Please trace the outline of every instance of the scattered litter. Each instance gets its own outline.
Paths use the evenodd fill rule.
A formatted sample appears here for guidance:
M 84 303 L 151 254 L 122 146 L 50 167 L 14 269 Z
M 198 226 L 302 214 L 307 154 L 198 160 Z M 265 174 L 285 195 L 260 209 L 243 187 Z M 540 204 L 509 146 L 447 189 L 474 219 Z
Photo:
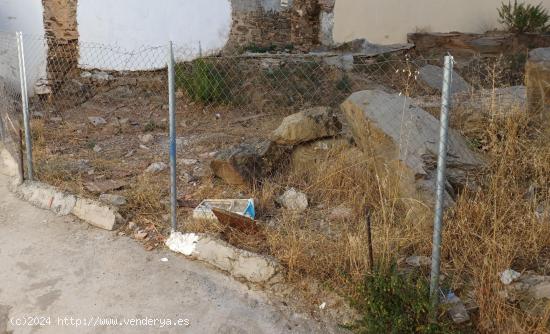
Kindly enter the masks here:
M 319 307 L 320 310 L 324 310 L 326 307 L 326 302 L 324 302 L 320 304 Z
M 221 224 L 249 234 L 258 233 L 259 231 L 258 227 L 254 221 L 254 220 L 246 216 L 217 208 L 212 208 L 212 211 L 218 220 Z
M 459 297 L 457 296 L 451 291 L 446 295 L 444 299 L 443 304 L 449 306 L 448 313 L 449 315 L 456 324 L 460 324 L 466 322 L 470 320 L 470 318 L 465 306 Z
M 123 157 L 128 158 L 134 155 L 135 151 L 136 150 L 131 150 Z
M 131 221 L 128 224 L 128 229 L 133 230 L 137 227 L 137 224 L 135 222 Z
M 97 143 L 93 148 L 93 151 L 97 153 L 101 152 L 102 150 L 101 145 L 100 147 Z
M 140 144 L 139 147 L 140 148 L 144 150 L 150 150 L 148 147 L 142 144 Z
M 161 258 L 160 261 L 163 262 L 168 262 L 168 259 L 166 258 Z
M 192 255 L 195 250 L 197 243 L 199 239 L 199 236 L 193 233 L 184 234 L 180 232 L 173 232 L 170 236 L 165 243 L 167 247 L 171 250 L 188 256 Z
M 511 269 L 507 269 L 500 274 L 500 281 L 505 285 L 509 285 L 515 281 L 520 278 L 521 275 L 522 274 Z
M 251 219 L 255 219 L 255 214 L 254 199 L 207 199 L 202 202 L 194 209 L 193 214 L 193 219 L 206 220 L 217 220 L 216 216 L 212 210 L 212 208 L 216 208 L 231 212 L 243 216 L 247 217 Z

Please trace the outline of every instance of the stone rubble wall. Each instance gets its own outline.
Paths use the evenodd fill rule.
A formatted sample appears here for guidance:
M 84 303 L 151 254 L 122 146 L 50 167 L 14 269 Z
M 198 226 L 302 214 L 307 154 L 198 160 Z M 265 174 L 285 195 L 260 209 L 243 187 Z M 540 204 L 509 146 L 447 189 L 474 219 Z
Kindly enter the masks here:
M 289 1 L 288 7 L 276 6 L 265 6 L 266 1 L 252 0 L 233 0 L 233 23 L 226 49 L 230 51 L 238 50 L 251 45 L 284 47 L 292 45 L 294 50 L 307 52 L 320 44 L 321 22 L 321 12 L 331 12 L 334 5 L 334 0 L 297 0 Z
M 58 92 L 68 74 L 77 70 L 79 54 L 78 49 L 78 39 L 79 37 L 77 23 L 77 0 L 42 0 L 44 10 L 43 14 L 45 29 L 45 35 L 48 47 L 47 62 L 47 75 L 50 88 L 54 94 Z

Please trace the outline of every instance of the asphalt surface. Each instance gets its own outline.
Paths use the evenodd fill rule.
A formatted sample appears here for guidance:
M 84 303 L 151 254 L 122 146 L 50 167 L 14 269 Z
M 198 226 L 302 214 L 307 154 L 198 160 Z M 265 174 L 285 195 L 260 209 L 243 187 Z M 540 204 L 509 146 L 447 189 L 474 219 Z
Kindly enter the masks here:
M 195 261 L 189 260 L 165 250 L 148 252 L 140 245 L 131 239 L 92 227 L 69 216 L 62 218 L 15 198 L 7 189 L 8 178 L 0 172 L 0 333 L 214 333 L 316 333 L 329 332 L 318 323 L 273 305 L 263 292 L 254 291 L 224 274 Z

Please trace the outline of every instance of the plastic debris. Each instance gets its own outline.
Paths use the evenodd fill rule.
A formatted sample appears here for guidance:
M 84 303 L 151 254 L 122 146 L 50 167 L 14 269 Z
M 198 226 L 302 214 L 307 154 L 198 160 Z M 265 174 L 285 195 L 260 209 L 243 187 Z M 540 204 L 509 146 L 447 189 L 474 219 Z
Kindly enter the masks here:
M 253 219 L 255 219 L 255 208 L 253 199 L 207 199 L 202 202 L 194 209 L 193 214 L 193 218 L 201 220 L 217 220 L 216 216 L 211 209 L 216 208 L 220 209 Z
M 180 232 L 173 232 L 170 236 L 165 243 L 168 248 L 173 251 L 183 254 L 187 256 L 191 256 L 195 250 L 199 237 L 197 234 L 191 233 L 184 234 Z
M 520 278 L 521 275 L 522 274 L 511 269 L 507 269 L 501 273 L 500 276 L 500 281 L 505 285 L 509 285 L 515 281 Z
M 464 304 L 458 296 L 456 296 L 451 290 L 445 297 L 443 304 L 449 306 L 448 313 L 449 315 L 456 324 L 460 324 L 469 321 L 470 317 L 466 308 Z
M 160 261 L 163 262 L 168 262 L 168 259 L 166 258 L 161 258 Z

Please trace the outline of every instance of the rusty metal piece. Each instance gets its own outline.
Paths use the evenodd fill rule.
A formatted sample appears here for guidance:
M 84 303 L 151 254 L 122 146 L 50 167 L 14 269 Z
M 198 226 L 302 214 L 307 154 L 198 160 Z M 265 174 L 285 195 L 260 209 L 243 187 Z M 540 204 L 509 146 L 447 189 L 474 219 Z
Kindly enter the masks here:
M 248 217 L 241 215 L 225 210 L 217 208 L 212 208 L 212 211 L 218 220 L 221 224 L 237 230 L 244 233 L 249 234 L 255 234 L 260 231 L 255 221 Z

